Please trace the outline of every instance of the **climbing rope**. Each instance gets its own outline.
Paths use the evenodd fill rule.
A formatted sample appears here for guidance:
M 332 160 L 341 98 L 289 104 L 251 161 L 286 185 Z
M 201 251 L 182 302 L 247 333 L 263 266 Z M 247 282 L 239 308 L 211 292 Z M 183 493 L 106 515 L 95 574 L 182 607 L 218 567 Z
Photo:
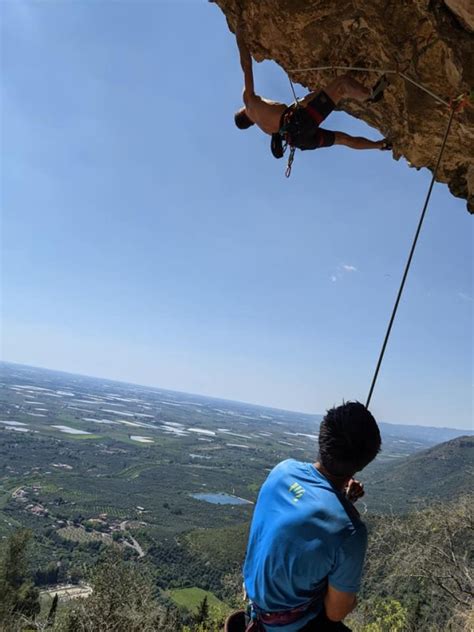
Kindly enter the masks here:
M 425 200 L 418 225 L 410 251 L 396 299 L 389 322 L 378 360 L 370 388 L 365 407 L 369 407 L 372 396 L 377 380 L 387 345 L 403 291 L 422 226 L 428 206 L 438 169 L 440 165 L 454 116 L 457 110 L 457 105 L 454 101 L 450 108 L 451 111 L 439 154 Z
M 293 82 L 289 76 L 288 77 L 290 85 L 296 105 L 298 106 L 299 105 L 299 101 L 296 94 Z
M 398 292 L 380 352 L 366 402 L 366 407 L 369 407 L 391 332 L 406 281 L 409 272 L 421 229 L 423 224 L 437 174 L 443 155 L 455 113 L 459 112 L 468 104 L 470 99 L 468 94 L 464 93 L 448 101 L 440 97 L 424 85 L 416 81 L 398 69 L 368 68 L 353 66 L 342 66 L 336 65 L 293 69 L 289 72 L 296 73 L 313 71 L 338 70 L 364 72 L 371 72 L 384 75 L 396 74 L 434 98 L 437 102 L 449 108 L 450 115 L 434 170 L 424 203 L 419 221 L 404 271 Z M 287 178 L 291 172 L 291 164 L 293 160 L 293 155 L 289 161 L 286 174 Z M 291 77 L 289 79 L 291 88 L 297 104 L 298 102 Z

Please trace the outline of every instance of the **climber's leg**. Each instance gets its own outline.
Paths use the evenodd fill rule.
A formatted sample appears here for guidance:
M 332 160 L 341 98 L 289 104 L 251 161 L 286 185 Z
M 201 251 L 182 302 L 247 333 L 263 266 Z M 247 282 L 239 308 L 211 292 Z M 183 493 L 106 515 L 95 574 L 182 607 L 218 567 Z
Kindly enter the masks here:
M 342 98 L 351 98 L 360 101 L 365 101 L 371 97 L 372 91 L 357 81 L 347 74 L 334 79 L 324 90 L 336 105 Z
M 389 82 L 386 75 L 382 75 L 373 87 L 371 96 L 368 100 L 373 103 L 380 101 L 384 95 L 384 90 L 389 86 Z
M 360 150 L 369 149 L 375 149 L 386 150 L 391 149 L 391 144 L 385 139 L 378 141 L 374 141 L 361 137 L 355 137 L 342 132 L 334 132 L 334 145 L 343 145 L 351 148 Z

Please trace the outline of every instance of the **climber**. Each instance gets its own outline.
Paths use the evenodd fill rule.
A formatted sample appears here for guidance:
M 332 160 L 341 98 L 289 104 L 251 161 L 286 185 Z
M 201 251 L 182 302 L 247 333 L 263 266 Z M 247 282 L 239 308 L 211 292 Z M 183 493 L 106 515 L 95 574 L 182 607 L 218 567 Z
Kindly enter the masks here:
M 340 131 L 329 131 L 318 126 L 329 115 L 342 98 L 352 98 L 360 102 L 374 102 L 380 99 L 387 84 L 386 78 L 382 77 L 371 91 L 347 74 L 335 79 L 322 90 L 310 93 L 303 99 L 289 106 L 255 95 L 252 65 L 252 58 L 243 38 L 242 28 L 239 23 L 236 29 L 236 36 L 244 78 L 243 100 L 245 105 L 235 113 L 235 123 L 239 129 L 246 129 L 254 124 L 272 137 L 271 148 L 273 155 L 277 158 L 284 156 L 283 143 L 304 150 L 341 145 L 356 149 L 373 149 L 388 150 L 392 149 L 391 143 L 385 139 L 374 141 L 361 137 L 355 137 Z
M 225 632 L 320 632 L 329 631 L 340 632 L 350 630 L 342 621 L 355 607 L 367 544 L 367 531 L 353 503 L 364 494 L 363 486 L 352 477 L 374 459 L 380 449 L 381 439 L 377 423 L 366 407 L 359 402 L 349 402 L 328 411 L 320 425 L 319 436 L 319 453 L 315 464 L 288 459 L 278 464 L 270 473 L 260 490 L 251 525 L 244 567 L 244 587 L 250 602 L 248 612 L 240 611 L 230 616 L 226 624 Z

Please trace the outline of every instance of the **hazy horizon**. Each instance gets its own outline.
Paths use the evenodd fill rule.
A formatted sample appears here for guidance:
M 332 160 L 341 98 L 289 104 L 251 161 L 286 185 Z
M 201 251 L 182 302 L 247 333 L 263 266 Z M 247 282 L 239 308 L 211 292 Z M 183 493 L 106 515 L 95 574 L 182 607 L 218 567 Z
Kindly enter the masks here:
M 270 410 L 315 416 L 323 416 L 325 411 L 298 410 L 278 407 L 267 403 L 259 402 L 237 400 L 223 396 L 213 394 L 190 392 L 178 389 L 155 384 L 139 383 L 131 381 L 90 374 L 73 372 L 62 369 L 39 366 L 28 365 L 9 361 L 4 359 L 0 361 L 0 368 L 2 364 L 62 374 L 96 380 L 116 383 L 122 385 L 168 392 L 182 395 L 195 396 L 223 402 L 248 405 Z M 474 433 L 473 429 L 469 427 L 416 423 L 397 420 L 387 420 L 377 418 L 378 423 L 393 425 L 400 425 L 414 427 L 419 427 L 465 431 Z M 334 402 L 327 407 L 337 405 L 343 402 Z

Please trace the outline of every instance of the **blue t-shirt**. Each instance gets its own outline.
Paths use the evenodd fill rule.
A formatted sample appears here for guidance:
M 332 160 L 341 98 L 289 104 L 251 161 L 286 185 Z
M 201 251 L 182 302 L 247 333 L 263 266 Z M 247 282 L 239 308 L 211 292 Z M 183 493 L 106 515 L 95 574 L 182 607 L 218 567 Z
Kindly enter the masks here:
M 311 464 L 289 459 L 277 465 L 271 472 L 260 490 L 252 521 L 244 569 L 244 583 L 249 598 L 262 610 L 268 612 L 288 610 L 309 602 L 319 593 L 320 598 L 307 614 L 296 623 L 283 626 L 265 626 L 266 631 L 295 632 L 317 615 L 322 608 L 327 582 L 337 590 L 354 593 L 359 591 L 367 543 L 367 531 L 351 503 Z

